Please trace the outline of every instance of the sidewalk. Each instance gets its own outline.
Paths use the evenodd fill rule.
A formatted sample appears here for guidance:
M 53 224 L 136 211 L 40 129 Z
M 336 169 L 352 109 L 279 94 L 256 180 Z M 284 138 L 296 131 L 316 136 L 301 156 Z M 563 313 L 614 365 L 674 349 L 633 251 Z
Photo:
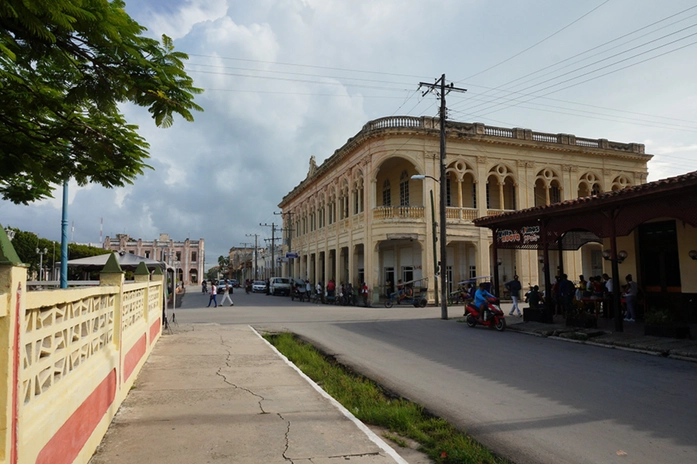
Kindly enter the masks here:
M 575 342 L 645 353 L 652 355 L 697 362 L 697 339 L 684 339 L 680 340 L 670 338 L 644 335 L 644 324 L 640 322 L 624 322 L 623 327 L 623 332 L 614 332 L 614 320 L 601 318 L 598 321 L 598 329 L 587 329 L 571 327 L 567 327 L 561 316 L 555 316 L 553 324 L 548 324 L 536 322 L 523 322 L 521 317 L 507 316 L 507 329 L 538 336 L 555 338 Z M 697 329 L 693 324 L 690 328 L 693 338 L 697 333 Z M 511 305 L 501 307 L 508 314 Z
M 349 460 L 354 464 L 407 463 L 379 437 L 334 404 L 334 400 L 324 396 L 255 332 L 247 326 L 223 326 L 215 324 L 198 324 L 176 327 L 174 335 L 163 335 L 143 368 L 133 389 L 115 417 L 100 447 L 91 459 L 90 464 L 141 463 L 275 463 L 302 462 L 325 463 Z

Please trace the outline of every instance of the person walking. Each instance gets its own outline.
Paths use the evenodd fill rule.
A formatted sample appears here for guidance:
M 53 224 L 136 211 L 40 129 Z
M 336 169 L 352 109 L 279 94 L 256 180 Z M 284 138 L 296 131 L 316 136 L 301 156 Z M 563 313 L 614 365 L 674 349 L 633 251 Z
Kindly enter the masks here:
M 522 288 L 522 286 L 518 279 L 519 279 L 518 275 L 514 275 L 513 280 L 505 284 L 505 288 L 509 290 L 513 305 L 509 315 L 513 315 L 517 311 L 517 316 L 521 316 L 522 314 L 518 305 L 518 301 L 520 296 L 520 292 Z
M 209 293 L 209 302 L 207 306 L 208 307 L 210 307 L 211 303 L 214 303 L 216 308 L 217 308 L 218 304 L 217 303 L 217 289 L 215 284 L 214 284 L 212 280 L 211 283 Z
M 631 274 L 626 276 L 627 285 L 626 288 L 626 292 L 624 296 L 626 302 L 627 314 L 624 321 L 631 322 L 635 322 L 636 317 L 635 312 L 637 302 L 638 290 L 638 285 L 633 279 Z
M 234 304 L 230 296 L 230 293 L 231 287 L 228 279 L 227 281 L 226 279 L 225 284 L 223 297 L 220 304 L 224 306 L 226 299 L 230 301 L 230 306 L 234 306 Z

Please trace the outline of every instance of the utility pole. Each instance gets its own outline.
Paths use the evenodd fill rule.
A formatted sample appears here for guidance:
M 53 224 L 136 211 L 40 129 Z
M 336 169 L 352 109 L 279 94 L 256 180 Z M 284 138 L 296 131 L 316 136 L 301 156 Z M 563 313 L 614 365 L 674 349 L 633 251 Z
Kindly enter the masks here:
M 246 249 L 251 248 L 252 244 L 251 243 L 241 242 L 240 244 L 244 246 L 245 248 Z M 245 261 L 245 270 L 246 268 L 246 259 Z
M 287 241 L 288 247 L 288 252 L 292 251 L 291 245 L 292 233 L 293 229 L 292 224 L 292 215 L 295 214 L 291 211 L 285 212 L 280 212 L 274 212 L 274 215 L 288 216 L 288 227 L 282 228 L 281 227 L 281 231 L 288 231 Z M 290 263 L 293 258 L 289 258 L 289 277 L 293 278 L 293 270 L 292 272 L 293 267 Z
M 272 229 L 272 235 L 271 239 L 272 243 L 271 257 L 272 263 L 272 270 L 273 268 L 272 274 L 274 274 L 270 277 L 275 277 L 276 271 L 275 273 L 276 268 L 275 259 L 275 233 L 276 227 L 274 222 L 270 225 L 265 223 L 263 224 L 259 223 L 260 226 L 271 227 Z
M 258 252 L 258 234 L 246 234 L 247 237 L 252 237 L 252 235 L 255 239 L 254 246 L 254 277 L 253 281 L 258 279 L 257 273 L 258 274 L 257 260 Z
M 422 96 L 433 91 L 440 98 L 440 175 L 439 179 L 440 187 L 440 264 L 439 268 L 441 285 L 441 319 L 448 319 L 447 296 L 447 276 L 446 272 L 447 268 L 446 227 L 446 124 L 446 104 L 445 95 L 451 91 L 466 92 L 466 89 L 456 88 L 453 83 L 445 85 L 445 73 L 432 84 L 420 82 L 419 87 L 427 87 Z
M 282 240 L 282 237 L 274 237 L 265 239 L 264 240 L 268 242 L 271 242 L 271 258 L 273 262 L 271 263 L 273 269 L 277 266 L 275 261 L 275 255 L 276 245 L 275 243 L 280 240 Z M 275 229 L 280 232 L 284 231 L 286 229 L 280 228 Z M 278 259 L 282 259 L 280 257 L 280 255 Z M 273 230 L 272 232 L 272 237 L 273 235 Z M 281 250 L 282 252 L 282 248 L 281 246 Z

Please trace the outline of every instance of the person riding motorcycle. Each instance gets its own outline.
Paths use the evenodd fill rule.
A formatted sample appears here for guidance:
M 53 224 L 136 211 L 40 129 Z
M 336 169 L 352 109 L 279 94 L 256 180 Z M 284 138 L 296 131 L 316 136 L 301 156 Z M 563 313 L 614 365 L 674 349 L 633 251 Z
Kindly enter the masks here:
M 486 290 L 487 283 L 481 282 L 479 285 L 479 287 L 475 293 L 474 300 L 474 305 L 480 309 L 480 313 L 483 320 L 487 321 L 489 319 L 489 315 L 490 311 L 488 307 L 488 299 L 491 298 L 495 299 L 496 297 Z

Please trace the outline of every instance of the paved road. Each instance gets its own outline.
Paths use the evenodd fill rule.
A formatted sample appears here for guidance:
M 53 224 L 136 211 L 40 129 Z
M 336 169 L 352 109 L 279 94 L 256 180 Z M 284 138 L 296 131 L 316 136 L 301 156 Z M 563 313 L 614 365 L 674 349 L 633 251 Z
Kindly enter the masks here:
M 189 292 L 176 314 L 177 320 L 184 322 L 216 322 L 224 324 L 248 324 L 261 329 L 290 330 L 305 337 L 342 361 L 449 420 L 497 452 L 518 463 L 697 463 L 697 368 L 694 363 L 529 336 L 509 331 L 501 333 L 481 328 L 471 329 L 456 321 L 462 310 L 451 308 L 451 321 L 440 320 L 440 308 L 347 308 L 292 302 L 287 298 L 238 292 L 234 293 L 235 307 L 202 308 L 208 301 L 204 294 Z

